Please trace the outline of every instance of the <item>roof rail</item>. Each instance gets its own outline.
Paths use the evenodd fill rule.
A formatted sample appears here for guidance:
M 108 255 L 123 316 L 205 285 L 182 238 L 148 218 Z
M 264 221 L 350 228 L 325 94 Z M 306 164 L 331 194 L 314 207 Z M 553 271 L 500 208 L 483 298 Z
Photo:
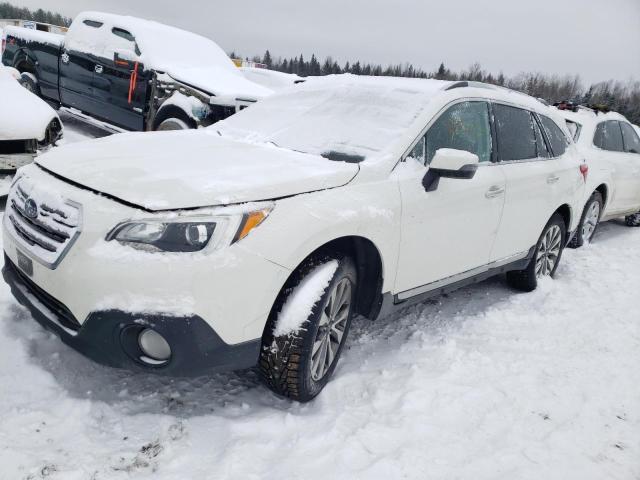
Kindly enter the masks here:
M 444 90 L 447 91 L 459 88 L 471 87 L 474 88 L 495 89 L 499 88 L 497 86 L 481 82 L 473 81 L 458 81 L 449 86 Z

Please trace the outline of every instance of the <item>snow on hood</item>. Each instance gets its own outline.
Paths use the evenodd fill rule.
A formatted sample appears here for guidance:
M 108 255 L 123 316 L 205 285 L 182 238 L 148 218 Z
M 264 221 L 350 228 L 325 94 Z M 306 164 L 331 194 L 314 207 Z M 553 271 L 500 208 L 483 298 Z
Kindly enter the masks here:
M 223 205 L 271 199 L 341 186 L 349 182 L 359 171 L 358 165 L 333 161 L 317 156 L 299 153 L 264 144 L 248 144 L 221 137 L 213 130 L 192 130 L 188 131 L 120 134 L 89 142 L 83 142 L 58 148 L 38 158 L 37 164 L 62 177 L 94 190 L 151 210 L 161 210 Z
M 377 77 L 357 77 L 350 74 L 324 77 L 312 77 L 305 82 L 284 90 L 212 126 L 226 135 L 239 139 L 261 142 L 272 142 L 281 147 L 312 154 L 321 155 L 332 152 L 368 158 L 380 156 L 392 149 L 399 142 L 406 142 L 406 132 L 423 112 L 434 96 L 442 92 L 451 82 L 435 80 Z
M 21 86 L 7 68 L 0 65 L 0 140 L 17 140 L 36 139 L 40 141 L 44 139 L 47 126 L 57 116 L 54 110 L 45 102 Z
M 236 97 L 248 100 L 257 100 L 269 95 L 272 91 L 247 79 L 226 54 L 214 41 L 200 35 L 156 22 L 128 16 L 123 16 L 98 12 L 83 12 L 75 18 L 67 34 L 65 45 L 66 49 L 90 52 L 111 59 L 116 47 L 128 46 L 126 41 L 124 45 L 118 45 L 119 39 L 111 34 L 112 27 L 124 29 L 133 35 L 140 51 L 139 59 L 147 68 L 166 73 L 175 79 L 196 87 L 227 101 L 235 102 Z M 84 24 L 84 20 L 98 21 L 104 24 L 99 28 L 90 27 Z
M 240 67 L 240 71 L 244 74 L 245 77 L 251 81 L 274 91 L 278 91 L 292 86 L 298 83 L 303 83 L 306 79 L 295 74 L 285 73 L 264 68 L 246 67 Z

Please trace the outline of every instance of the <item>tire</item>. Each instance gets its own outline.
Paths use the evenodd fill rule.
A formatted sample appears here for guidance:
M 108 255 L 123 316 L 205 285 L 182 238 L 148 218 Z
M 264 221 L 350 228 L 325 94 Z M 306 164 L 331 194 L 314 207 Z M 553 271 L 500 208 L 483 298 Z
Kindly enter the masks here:
M 337 255 L 330 255 L 310 260 L 301 266 L 291 280 L 282 290 L 271 313 L 263 338 L 259 362 L 259 372 L 264 383 L 277 394 L 301 402 L 307 402 L 317 396 L 327 383 L 334 372 L 349 331 L 356 299 L 357 273 L 354 262 L 348 257 Z M 334 274 L 320 299 L 313 306 L 298 331 L 276 336 L 274 330 L 280 313 L 287 300 L 303 288 L 302 282 L 318 269 L 333 260 L 338 263 Z M 341 305 L 335 315 L 331 315 L 331 305 Z M 343 326 L 341 338 L 337 336 L 341 324 Z M 331 323 L 335 325 L 335 329 L 325 327 Z M 341 298 L 346 304 L 335 300 Z
M 561 257 L 566 241 L 566 228 L 563 217 L 555 213 L 544 228 L 535 248 L 534 254 L 526 268 L 522 270 L 512 271 L 507 273 L 507 281 L 513 288 L 527 292 L 534 291 L 537 287 L 539 277 L 546 276 L 554 276 L 560 262 Z
M 586 243 L 590 243 L 592 240 L 600 220 L 604 201 L 600 192 L 594 192 L 587 202 L 583 211 L 579 226 L 573 238 L 569 244 L 570 248 L 578 248 L 582 246 Z
M 33 74 L 26 72 L 21 74 L 19 82 L 23 87 L 32 93 L 39 97 L 41 96 L 39 87 L 37 79 Z
M 640 212 L 625 217 L 625 222 L 627 226 L 634 227 L 640 227 Z
M 153 130 L 158 131 L 188 130 L 197 128 L 196 122 L 191 118 L 180 108 L 173 106 L 167 106 L 159 111 L 154 121 L 154 126 Z

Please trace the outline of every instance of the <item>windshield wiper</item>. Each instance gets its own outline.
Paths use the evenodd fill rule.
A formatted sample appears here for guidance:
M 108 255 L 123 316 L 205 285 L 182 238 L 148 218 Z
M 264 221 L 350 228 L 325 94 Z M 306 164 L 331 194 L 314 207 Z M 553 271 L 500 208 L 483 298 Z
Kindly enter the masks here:
M 332 161 L 339 161 L 349 163 L 360 163 L 364 161 L 365 157 L 361 155 L 349 154 L 341 152 L 335 151 L 329 151 L 321 154 L 322 157 L 328 159 Z

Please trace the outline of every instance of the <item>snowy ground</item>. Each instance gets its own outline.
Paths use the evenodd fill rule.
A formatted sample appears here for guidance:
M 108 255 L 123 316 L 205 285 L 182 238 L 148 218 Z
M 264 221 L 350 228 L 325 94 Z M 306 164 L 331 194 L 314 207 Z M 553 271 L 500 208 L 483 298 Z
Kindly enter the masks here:
M 640 316 L 638 312 L 640 284 L 639 230 L 614 222 L 603 225 L 593 246 L 566 252 L 556 280 L 547 280 L 534 294 L 515 294 L 498 278 L 408 310 L 379 322 L 357 321 L 334 379 L 316 401 L 302 406 L 277 398 L 259 384 L 254 372 L 248 371 L 195 379 L 165 379 L 112 370 L 91 363 L 39 327 L 0 284 L 0 479 L 157 479 L 352 478 L 592 480 L 640 478 Z M 67 141 L 83 140 L 94 133 L 63 118 L 67 126 Z

